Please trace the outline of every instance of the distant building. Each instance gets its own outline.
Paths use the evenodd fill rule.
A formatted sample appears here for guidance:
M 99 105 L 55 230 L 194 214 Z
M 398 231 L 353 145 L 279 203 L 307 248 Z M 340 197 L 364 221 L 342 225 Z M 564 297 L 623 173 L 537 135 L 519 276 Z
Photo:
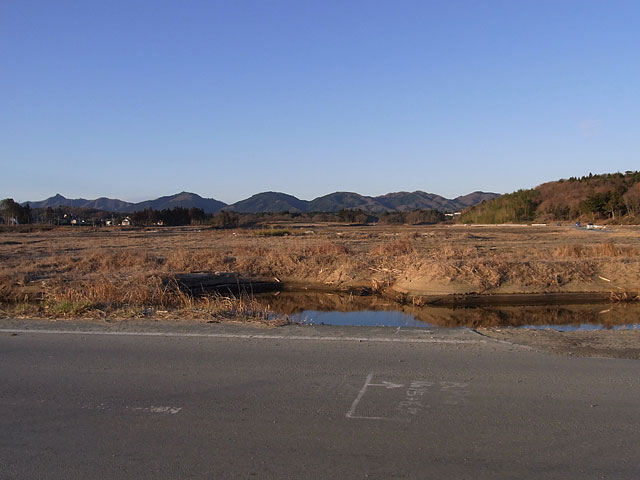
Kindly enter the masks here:
M 130 226 L 132 223 L 130 217 L 129 218 L 128 216 L 124 218 L 121 223 L 122 226 Z

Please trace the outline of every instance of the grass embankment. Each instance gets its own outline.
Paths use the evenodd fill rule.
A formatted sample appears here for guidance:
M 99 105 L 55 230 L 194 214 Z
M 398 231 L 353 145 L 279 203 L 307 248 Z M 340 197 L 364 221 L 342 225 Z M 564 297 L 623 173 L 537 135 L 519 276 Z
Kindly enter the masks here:
M 196 297 L 181 292 L 170 278 L 179 273 L 234 271 L 250 277 L 278 278 L 284 282 L 335 289 L 365 286 L 377 293 L 394 292 L 412 296 L 419 303 L 422 296 L 464 293 L 486 294 L 564 292 L 598 292 L 621 296 L 640 289 L 640 229 L 624 226 L 608 232 L 590 232 L 564 227 L 533 228 L 529 227 L 321 227 L 306 234 L 292 226 L 296 234 L 287 236 L 257 235 L 251 231 L 226 231 L 171 229 L 125 231 L 105 229 L 95 232 L 66 228 L 43 232 L 3 234 L 0 244 L 0 305 L 5 315 L 84 316 L 153 316 L 159 312 L 210 319 L 240 318 L 265 322 L 269 314 L 251 297 L 227 298 L 218 296 Z

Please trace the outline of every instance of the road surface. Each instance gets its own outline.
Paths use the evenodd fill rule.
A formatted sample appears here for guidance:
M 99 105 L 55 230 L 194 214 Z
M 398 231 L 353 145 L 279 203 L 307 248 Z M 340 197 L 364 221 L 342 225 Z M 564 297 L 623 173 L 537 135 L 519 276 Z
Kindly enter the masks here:
M 292 327 L 269 329 L 223 325 L 124 324 L 115 326 L 64 322 L 50 323 L 0 320 L 0 479 L 45 479 L 330 478 L 527 478 L 640 479 L 640 362 L 633 360 L 578 358 L 539 353 L 487 339 L 468 330 L 416 330 L 346 327 Z

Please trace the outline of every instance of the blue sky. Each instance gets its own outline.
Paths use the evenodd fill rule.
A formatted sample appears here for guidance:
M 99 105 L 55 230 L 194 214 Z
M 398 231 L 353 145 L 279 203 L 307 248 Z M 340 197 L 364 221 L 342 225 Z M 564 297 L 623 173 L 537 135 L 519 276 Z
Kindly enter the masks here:
M 263 190 L 283 191 L 305 199 L 340 190 L 372 195 L 404 190 L 422 190 L 452 197 L 478 190 L 506 192 L 571 175 L 640 169 L 640 2 L 571 0 L 491 1 L 278 1 L 0 0 L 0 197 L 37 201 L 58 192 L 69 197 L 116 197 L 126 200 L 141 200 L 186 190 L 232 203 Z

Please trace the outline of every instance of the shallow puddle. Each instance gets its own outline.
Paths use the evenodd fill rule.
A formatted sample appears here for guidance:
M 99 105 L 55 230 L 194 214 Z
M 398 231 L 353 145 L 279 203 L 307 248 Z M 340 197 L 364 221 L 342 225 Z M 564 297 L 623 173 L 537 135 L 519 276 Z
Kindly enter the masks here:
M 374 311 L 370 310 L 346 312 L 336 311 L 323 311 L 305 310 L 299 313 L 289 315 L 294 323 L 318 325 L 367 326 L 413 327 L 430 327 L 431 325 L 417 319 L 412 315 L 397 311 Z
M 551 329 L 562 331 L 580 331 L 604 329 L 640 329 L 640 302 L 625 303 L 513 306 L 491 306 L 456 308 L 432 306 L 403 305 L 380 297 L 330 293 L 280 292 L 276 294 L 266 294 L 255 297 L 274 313 L 287 315 L 295 323 L 317 325 L 412 327 L 446 327 L 450 328 L 511 327 L 518 328 Z

